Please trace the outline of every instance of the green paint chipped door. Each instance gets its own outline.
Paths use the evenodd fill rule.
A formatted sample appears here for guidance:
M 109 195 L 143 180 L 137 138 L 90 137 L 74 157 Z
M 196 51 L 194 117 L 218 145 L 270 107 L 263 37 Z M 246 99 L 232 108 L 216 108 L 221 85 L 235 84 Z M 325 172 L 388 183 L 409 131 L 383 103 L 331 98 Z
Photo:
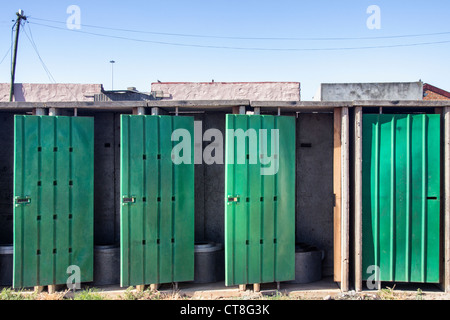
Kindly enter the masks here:
M 440 198 L 440 115 L 374 114 L 363 115 L 363 235 L 363 279 L 375 279 L 374 266 L 379 267 L 381 281 L 420 282 L 439 283 Z
M 14 172 L 14 241 L 13 286 L 17 288 L 61 284 L 65 284 L 74 271 L 79 271 L 76 275 L 81 282 L 93 281 L 93 150 L 93 118 L 77 117 L 26 116 L 15 115 Z
M 226 286 L 230 285 L 286 281 L 295 279 L 295 135 L 295 117 L 260 115 L 226 115 L 226 122 L 225 177 L 225 265 Z
M 121 115 L 121 286 L 127 286 L 189 281 L 194 280 L 194 135 L 194 117 L 167 116 Z

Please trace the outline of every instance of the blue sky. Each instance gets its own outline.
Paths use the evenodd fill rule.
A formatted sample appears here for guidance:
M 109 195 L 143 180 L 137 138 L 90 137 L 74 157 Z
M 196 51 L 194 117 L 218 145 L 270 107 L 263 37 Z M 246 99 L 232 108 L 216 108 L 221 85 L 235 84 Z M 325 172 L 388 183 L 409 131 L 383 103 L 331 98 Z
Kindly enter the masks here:
M 105 89 L 111 89 L 111 60 L 115 60 L 114 71 L 114 90 L 133 86 L 142 91 L 149 91 L 151 82 L 164 81 L 296 81 L 301 82 L 302 100 L 311 100 L 321 82 L 372 82 L 423 81 L 450 91 L 449 63 L 450 43 L 403 47 L 348 50 L 296 50 L 301 49 L 317 49 L 371 47 L 445 41 L 450 41 L 450 26 L 448 22 L 449 1 L 426 1 L 324 0 L 314 1 L 290 0 L 268 1 L 238 0 L 144 1 L 87 1 L 81 0 L 57 1 L 15 0 L 2 3 L 0 14 L 0 60 L 10 50 L 12 21 L 18 9 L 23 9 L 29 19 L 20 36 L 16 82 L 47 83 L 53 82 L 84 83 L 102 83 Z M 67 29 L 66 22 L 70 15 L 66 10 L 71 4 L 80 7 L 81 28 L 78 33 Z M 370 5 L 378 5 L 381 11 L 381 29 L 369 29 L 365 23 L 370 16 L 366 11 Z M 0 82 L 10 82 L 10 54 L 0 65 Z M 27 36 L 33 39 L 43 61 L 53 77 L 51 80 L 43 67 Z M 162 35 L 104 29 L 109 28 L 161 33 L 182 34 L 186 36 Z M 416 35 L 449 32 L 441 35 L 375 39 L 379 37 L 406 35 Z M 283 40 L 279 38 L 318 38 L 322 40 Z M 362 38 L 373 39 L 326 40 L 322 38 Z M 224 39 L 223 37 L 267 39 Z M 114 38 L 93 35 L 89 33 L 120 37 Z M 157 44 L 149 41 L 171 43 L 177 45 Z M 271 50 L 248 50 L 244 48 L 262 48 Z M 218 36 L 214 37 L 194 37 L 185 35 Z M 242 48 L 228 50 L 222 47 Z

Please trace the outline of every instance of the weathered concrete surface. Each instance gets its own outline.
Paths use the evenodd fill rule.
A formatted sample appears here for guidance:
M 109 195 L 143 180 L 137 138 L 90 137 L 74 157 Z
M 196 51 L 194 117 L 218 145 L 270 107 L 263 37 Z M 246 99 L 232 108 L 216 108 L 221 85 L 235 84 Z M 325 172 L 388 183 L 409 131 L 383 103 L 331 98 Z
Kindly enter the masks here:
M 163 82 L 161 83 L 151 83 L 151 91 L 162 91 L 166 94 L 169 94 L 171 100 L 230 100 L 242 99 L 268 101 L 300 101 L 300 82 L 211 82 L 205 83 L 183 82 Z
M 204 220 L 205 230 L 204 234 L 205 240 L 213 241 L 219 243 L 224 243 L 225 222 L 225 164 L 204 164 L 204 216 Z M 225 114 L 206 114 L 203 128 L 205 133 L 205 131 L 212 128 L 217 129 L 222 133 L 222 136 L 225 140 Z M 223 144 L 222 154 L 225 155 L 225 141 L 224 139 Z M 203 142 L 204 148 L 212 142 Z
M 423 100 L 423 82 L 399 82 L 397 83 L 322 83 L 314 100 L 325 101 L 343 101 L 366 100 Z
M 322 275 L 327 276 L 333 275 L 333 114 L 299 114 L 297 121 L 296 176 L 296 241 L 307 243 L 325 251 L 325 257 L 322 266 Z
M 28 83 L 17 83 L 14 87 L 14 101 L 23 102 L 58 102 L 81 101 L 94 101 L 94 94 L 98 94 L 102 92 L 102 84 L 50 84 Z M 0 83 L 0 102 L 8 102 L 10 93 L 10 84 L 6 83 Z
M 195 241 L 212 241 L 224 244 L 224 203 L 225 169 L 224 164 L 217 163 L 209 164 L 204 162 L 209 160 L 203 157 L 203 152 L 205 147 L 211 144 L 210 140 L 201 143 L 202 155 L 202 164 L 195 164 Z M 225 114 L 221 113 L 213 113 L 204 115 L 195 115 L 195 121 L 202 121 L 202 136 L 209 129 L 217 129 L 222 133 L 222 137 L 225 137 Z M 222 145 L 222 151 L 224 155 L 224 145 Z
M 119 167 L 115 168 L 115 137 L 114 133 L 115 127 L 115 118 L 114 113 L 98 113 L 94 115 L 94 155 L 95 159 L 94 164 L 94 244 L 99 245 L 115 244 L 116 233 L 119 233 L 119 226 L 115 220 L 116 211 L 115 182 L 115 170 L 119 171 Z

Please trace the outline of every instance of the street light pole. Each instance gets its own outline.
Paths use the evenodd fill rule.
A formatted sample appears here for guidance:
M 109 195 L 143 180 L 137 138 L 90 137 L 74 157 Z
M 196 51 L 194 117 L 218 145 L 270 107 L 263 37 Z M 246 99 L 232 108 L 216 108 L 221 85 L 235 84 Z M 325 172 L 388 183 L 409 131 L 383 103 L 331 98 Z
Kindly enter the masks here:
M 111 81 L 112 85 L 112 89 L 110 90 L 114 90 L 113 83 L 114 85 L 114 70 L 113 68 L 115 61 L 113 60 L 110 61 L 111 65 L 111 71 L 112 79 Z

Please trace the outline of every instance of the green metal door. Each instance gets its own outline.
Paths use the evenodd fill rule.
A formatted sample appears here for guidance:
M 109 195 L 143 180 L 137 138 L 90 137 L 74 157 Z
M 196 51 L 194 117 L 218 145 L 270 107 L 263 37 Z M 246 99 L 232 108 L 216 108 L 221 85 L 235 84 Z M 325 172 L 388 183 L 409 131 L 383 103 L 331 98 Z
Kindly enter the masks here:
M 127 286 L 187 281 L 192 281 L 194 277 L 194 162 L 193 142 L 194 122 L 192 117 L 121 115 L 121 286 Z M 183 157 L 182 161 L 177 161 L 177 156 Z M 177 132 L 183 137 L 177 136 Z
M 67 270 L 69 266 L 79 267 L 80 282 L 88 282 L 93 280 L 93 139 L 93 118 L 75 117 L 27 116 L 15 115 L 14 174 L 14 249 L 13 284 L 14 288 L 61 284 L 65 284 L 73 269 Z
M 225 249 L 226 277 L 225 282 L 227 286 L 240 284 L 294 280 L 295 274 L 295 117 L 260 115 L 226 115 L 226 152 L 225 162 L 226 166 L 225 199 Z
M 367 268 L 373 265 L 379 267 L 379 281 L 417 282 L 439 283 L 440 196 L 440 115 L 367 114 L 363 116 L 363 259 L 363 268 L 364 280 L 373 275 L 374 271 Z

